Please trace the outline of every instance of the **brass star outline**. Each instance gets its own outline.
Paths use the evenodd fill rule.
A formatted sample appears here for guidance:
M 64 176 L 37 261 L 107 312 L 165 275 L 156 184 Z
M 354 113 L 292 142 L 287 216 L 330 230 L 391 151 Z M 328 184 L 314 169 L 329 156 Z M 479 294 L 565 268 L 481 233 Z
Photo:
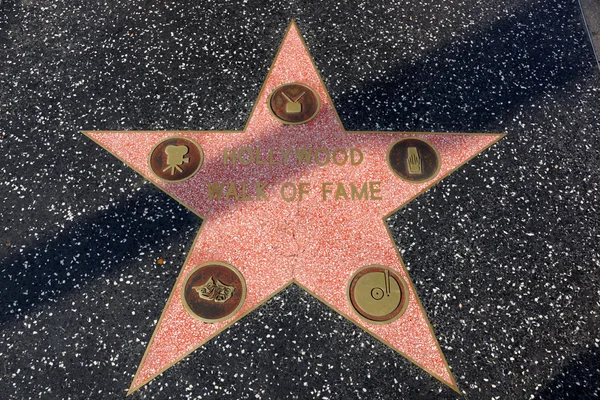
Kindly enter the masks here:
M 176 363 L 247 314 L 263 304 L 292 283 L 296 284 L 361 328 L 393 349 L 452 389 L 460 393 L 459 389 L 447 363 L 417 294 L 413 284 L 404 265 L 400 254 L 396 246 L 392 235 L 385 221 L 390 216 L 445 177 L 477 155 L 500 140 L 506 134 L 476 134 L 409 132 L 378 132 L 346 131 L 342 123 L 307 47 L 301 36 L 294 20 L 292 20 L 284 36 L 283 40 L 246 124 L 242 131 L 115 131 L 83 131 L 83 133 L 101 146 L 149 180 L 174 199 L 204 220 L 204 222 L 200 228 L 165 307 L 129 389 L 128 395 L 137 390 Z M 148 146 L 153 145 L 165 138 L 176 135 L 183 136 L 199 141 L 207 154 L 207 149 L 216 146 L 206 144 L 208 135 L 221 137 L 225 140 L 232 140 L 232 134 L 250 134 L 259 135 L 252 138 L 250 143 L 255 143 L 259 140 L 263 123 L 272 128 L 273 121 L 267 120 L 274 117 L 264 115 L 266 107 L 264 100 L 268 94 L 267 90 L 287 81 L 301 81 L 310 84 L 320 92 L 324 108 L 321 112 L 322 116 L 302 126 L 280 126 L 274 130 L 273 136 L 277 136 L 283 131 L 291 132 L 294 128 L 297 134 L 302 135 L 302 129 L 319 131 L 324 126 L 335 124 L 339 133 L 348 134 L 342 141 L 348 142 L 349 138 L 358 139 L 354 143 L 368 142 L 375 137 L 386 137 L 388 142 L 407 137 L 424 137 L 443 141 L 447 138 L 460 142 L 463 147 L 469 150 L 460 155 L 450 152 L 445 156 L 453 159 L 448 169 L 440 171 L 436 177 L 427 182 L 418 185 L 399 182 L 381 181 L 397 188 L 411 190 L 410 196 L 391 201 L 401 205 L 393 208 L 391 212 L 385 212 L 381 220 L 383 226 L 371 227 L 372 228 L 387 232 L 387 243 L 392 245 L 396 260 L 395 270 L 406 280 L 410 289 L 411 298 L 410 302 L 415 318 L 423 317 L 426 324 L 426 331 L 418 333 L 419 329 L 413 327 L 411 332 L 428 338 L 423 339 L 425 344 L 430 336 L 435 343 L 435 349 L 425 350 L 430 353 L 439 355 L 439 360 L 428 364 L 422 360 L 417 360 L 414 354 L 409 351 L 410 347 L 403 348 L 394 341 L 400 333 L 389 333 L 383 328 L 374 327 L 369 323 L 348 311 L 347 306 L 347 299 L 340 300 L 339 296 L 331 298 L 321 292 L 318 286 L 311 280 L 316 271 L 320 274 L 324 271 L 313 268 L 308 273 L 314 273 L 307 277 L 307 272 L 294 265 L 286 267 L 290 270 L 283 274 L 285 281 L 276 283 L 276 288 L 267 290 L 268 293 L 241 310 L 227 320 L 217 324 L 210 324 L 213 330 L 203 331 L 201 339 L 196 341 L 184 351 L 180 351 L 167 362 L 160 363 L 162 354 L 168 359 L 169 353 L 161 353 L 162 348 L 158 337 L 168 337 L 169 327 L 161 328 L 176 320 L 165 322 L 165 318 L 170 318 L 170 314 L 182 316 L 178 310 L 174 311 L 178 302 L 181 303 L 180 286 L 186 272 L 198 264 L 198 259 L 205 260 L 203 253 L 208 250 L 200 247 L 202 235 L 211 220 L 212 215 L 205 215 L 200 212 L 199 200 L 188 198 L 181 188 L 190 187 L 198 189 L 198 185 L 192 187 L 190 182 L 194 182 L 195 177 L 184 183 L 166 183 L 148 172 L 147 162 Z M 313 70 L 299 76 L 290 76 L 296 72 L 286 73 L 279 71 L 274 74 L 274 70 L 279 68 L 285 57 L 285 52 L 288 46 L 291 50 L 295 46 L 296 53 L 300 52 L 299 58 L 306 57 L 304 68 Z M 122 147 L 129 145 L 135 149 L 139 147 L 143 157 L 136 157 L 136 152 L 124 151 Z M 151 362 L 161 364 L 153 369 L 147 366 L 149 355 L 156 358 Z M 316 207 L 321 207 L 314 200 L 311 204 L 312 208 L 305 205 L 303 212 L 310 212 Z M 285 232 L 285 224 L 275 226 L 277 229 L 282 228 L 282 235 L 290 238 L 289 232 Z M 362 265 L 356 265 L 354 269 L 342 268 L 343 273 L 353 273 Z M 412 324 L 412 320 L 396 326 L 402 319 L 388 325 L 402 328 L 402 324 Z M 222 208 L 220 212 L 230 213 L 232 209 L 231 204 L 226 207 L 218 206 Z M 234 211 L 238 212 L 244 205 L 236 200 Z M 265 270 L 255 270 L 248 266 L 247 271 L 264 274 Z M 279 242 L 275 239 L 271 239 L 273 246 L 280 245 L 286 241 Z M 304 257 L 309 258 L 313 257 L 313 253 L 305 252 Z M 353 246 L 352 241 L 344 241 L 344 246 Z M 303 205 L 299 202 L 296 210 L 299 214 Z M 332 138 L 336 133 L 327 134 L 322 138 Z M 330 207 L 328 215 L 335 215 L 335 211 Z M 389 191 L 391 197 L 397 196 L 397 192 Z M 175 328 L 175 332 L 182 333 L 183 328 Z M 206 329 L 206 325 L 196 327 L 200 330 Z M 215 246 L 218 242 L 207 240 Z M 249 284 L 248 289 L 250 296 L 252 288 Z M 210 165 L 208 165 L 202 169 L 210 170 Z M 363 239 L 371 245 L 369 238 Z M 310 175 L 311 171 L 307 168 L 306 173 Z M 282 254 L 287 249 L 282 246 Z M 223 148 L 222 143 L 215 147 Z M 376 244 L 386 245 L 380 241 Z M 308 249 L 311 243 L 306 243 Z M 477 142 L 476 146 L 470 142 Z M 218 175 L 220 172 L 212 171 Z M 337 215 L 344 217 L 343 213 Z M 210 153 L 207 157 L 211 160 Z M 345 286 L 342 291 L 347 291 Z M 285 217 L 281 218 L 285 223 Z M 157 354 L 151 354 L 151 350 Z M 384 250 L 389 253 L 390 249 Z M 149 144 L 144 141 L 153 142 Z M 280 269 L 285 270 L 286 266 Z M 305 66 L 310 64 L 310 68 Z M 285 210 L 281 210 L 282 215 Z M 269 250 L 264 250 L 267 254 Z M 328 231 L 327 234 L 333 234 Z M 206 256 L 210 259 L 210 255 Z

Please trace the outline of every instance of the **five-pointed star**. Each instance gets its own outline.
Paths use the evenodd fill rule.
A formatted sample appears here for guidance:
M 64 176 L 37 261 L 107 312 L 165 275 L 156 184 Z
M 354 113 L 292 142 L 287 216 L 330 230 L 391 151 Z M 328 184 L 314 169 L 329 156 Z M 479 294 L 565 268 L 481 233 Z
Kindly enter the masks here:
M 233 132 L 203 131 L 88 131 L 84 133 L 203 219 L 203 224 L 177 280 L 129 390 L 135 391 L 290 284 L 295 283 L 453 389 L 458 389 L 385 222 L 385 218 L 501 138 L 502 134 L 448 134 L 385 132 L 350 132 L 345 130 L 296 26 L 292 20 L 244 130 Z M 231 318 L 215 323 L 206 323 L 192 317 L 183 307 L 182 286 L 186 278 L 195 267 L 216 260 L 236 267 L 246 280 L 247 294 L 242 306 Z M 387 324 L 374 324 L 360 317 L 349 302 L 347 293 L 349 280 L 359 268 L 374 264 L 386 266 L 397 272 L 408 284 L 408 305 L 401 317 Z M 359 165 L 284 163 L 280 165 L 224 164 L 224 149 L 239 149 L 243 147 L 258 149 L 266 160 L 268 149 L 312 148 L 341 149 L 359 148 L 365 156 Z M 148 158 L 155 145 L 172 135 L 190 138 L 200 145 L 204 153 L 204 162 L 198 173 L 188 180 L 172 183 L 158 179 L 149 167 Z M 421 183 L 410 183 L 398 178 L 388 166 L 386 159 L 389 147 L 403 137 L 423 138 L 436 147 L 441 158 L 441 169 L 431 180 Z M 277 86 L 289 82 L 301 82 L 313 88 L 321 100 L 321 109 L 314 119 L 303 125 L 284 125 L 270 114 L 267 103 L 269 95 Z M 233 196 L 218 200 L 207 195 L 210 182 L 246 182 L 251 189 L 257 182 L 266 183 L 265 199 L 245 200 Z M 334 191 L 338 183 L 380 182 L 376 200 L 354 200 L 331 194 L 324 200 L 321 189 L 324 182 L 332 182 Z M 285 182 L 307 184 L 308 192 L 301 201 L 285 201 L 280 191 Z

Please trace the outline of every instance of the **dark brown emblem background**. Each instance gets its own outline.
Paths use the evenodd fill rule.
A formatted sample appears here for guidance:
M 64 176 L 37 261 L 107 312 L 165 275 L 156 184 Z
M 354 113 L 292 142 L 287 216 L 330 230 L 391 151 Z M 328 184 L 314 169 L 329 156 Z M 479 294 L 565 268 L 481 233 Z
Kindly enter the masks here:
M 203 153 L 201 147 L 194 141 L 188 138 L 182 137 L 170 137 L 157 144 L 150 154 L 149 163 L 151 171 L 158 177 L 163 180 L 171 182 L 179 182 L 190 178 L 198 171 L 203 162 Z
M 182 290 L 183 303 L 185 308 L 194 318 L 211 323 L 222 321 L 234 315 L 241 307 L 245 299 L 246 287 L 244 279 L 240 272 L 232 266 L 221 262 L 211 262 L 195 268 L 188 276 Z
M 441 158 L 438 152 L 433 145 L 424 140 L 416 138 L 404 138 L 395 143 L 390 149 L 388 153 L 388 164 L 395 174 L 406 181 L 416 183 L 426 181 L 435 177 L 439 172 L 441 165 Z
M 285 124 L 302 124 L 308 122 L 316 116 L 320 107 L 320 101 L 315 91 L 307 85 L 299 83 L 287 83 L 276 88 L 271 94 L 268 100 L 269 109 L 276 118 Z
M 358 314 L 372 323 L 381 324 L 389 323 L 400 317 L 404 312 L 408 304 L 408 287 L 402 278 L 393 270 L 387 267 L 380 265 L 370 265 L 360 269 L 351 277 L 348 289 L 348 295 L 351 305 Z

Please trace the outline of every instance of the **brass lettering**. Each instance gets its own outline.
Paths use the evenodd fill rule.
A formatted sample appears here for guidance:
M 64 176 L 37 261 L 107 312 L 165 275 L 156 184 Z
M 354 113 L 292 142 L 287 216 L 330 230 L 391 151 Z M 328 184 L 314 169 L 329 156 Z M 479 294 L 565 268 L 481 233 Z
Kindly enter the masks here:
M 361 164 L 364 159 L 364 156 L 361 150 L 357 148 L 352 148 L 351 147 L 350 152 L 351 165 L 357 165 Z
M 246 182 L 243 182 L 242 185 L 242 193 L 241 200 L 246 201 L 253 200 L 253 198 L 249 197 L 247 197 L 246 188 Z
M 337 182 L 339 183 L 327 182 L 321 183 L 322 201 L 326 201 L 330 193 L 336 201 L 343 199 L 355 201 L 356 200 L 383 200 L 380 194 L 382 191 L 380 181 L 371 181 L 360 184 Z M 210 182 L 207 186 L 207 191 L 209 200 L 228 200 L 232 198 L 236 200 L 248 201 L 255 200 L 269 200 L 265 192 L 270 182 L 255 182 L 256 195 L 251 197 L 249 183 L 245 182 Z M 291 202 L 295 200 L 301 201 L 309 195 L 311 183 L 307 182 L 300 182 L 296 184 L 291 182 L 285 182 L 281 187 L 280 191 L 282 199 L 287 202 Z M 335 191 L 333 187 L 335 184 Z
M 288 158 L 291 153 L 292 153 L 293 149 L 292 148 L 288 148 L 290 149 L 284 150 L 283 155 L 283 161 L 284 165 L 288 163 Z
M 329 151 L 325 148 L 319 148 L 315 151 L 314 156 L 315 162 L 319 165 L 323 166 L 329 163 L 330 159 L 330 155 Z M 325 160 L 321 162 L 320 154 L 325 154 Z
M 223 196 L 223 189 L 225 185 L 225 184 L 218 182 L 212 182 L 208 184 L 208 195 L 210 200 L 220 200 Z
M 268 200 L 267 196 L 265 195 L 264 190 L 269 183 L 267 182 L 266 181 L 263 185 L 259 182 L 257 182 L 256 185 L 256 200 Z
M 230 152 L 226 149 L 224 149 L 223 154 L 223 164 L 229 164 L 227 163 L 235 164 L 237 158 L 236 151 L 233 147 Z
M 364 153 L 358 148 L 336 148 L 332 150 L 324 147 L 315 148 L 307 147 L 292 147 L 285 149 L 275 148 L 263 149 L 266 153 L 261 152 L 261 149 L 257 147 L 244 146 L 238 149 L 232 148 L 223 150 L 223 165 L 232 165 L 239 164 L 245 166 L 253 164 L 258 165 L 286 165 L 290 163 L 292 156 L 296 158 L 298 164 L 309 164 L 314 163 L 320 166 L 324 166 L 332 162 L 339 166 L 348 165 L 360 165 L 364 160 Z
M 341 148 L 337 148 L 333 150 L 332 155 L 333 162 L 337 165 L 341 166 L 345 164 L 347 162 L 348 156 L 348 155 L 345 149 Z M 343 156 L 343 157 L 342 161 L 338 160 L 337 156 L 340 152 Z
M 300 149 L 296 149 L 296 154 L 298 162 L 298 164 L 300 164 L 304 161 L 307 165 L 311 162 L 313 150 L 312 148 L 298 148 Z
M 344 184 L 342 183 L 338 183 L 338 184 L 335 195 L 335 200 L 339 200 L 340 197 L 344 197 L 347 201 L 348 200 L 348 196 L 344 187 Z
M 359 192 L 356 187 L 352 182 L 351 185 L 351 196 L 352 200 L 363 200 L 364 196 L 364 200 L 368 200 L 369 196 L 368 197 L 367 185 L 366 181 L 362 186 L 360 192 Z
M 302 201 L 303 197 L 304 194 L 308 194 L 309 193 L 308 186 L 309 188 L 310 184 L 305 182 L 300 182 L 298 186 L 299 201 Z
M 382 200 L 382 197 L 378 196 L 375 196 L 375 194 L 381 192 L 381 191 L 382 190 L 377 187 L 382 183 L 378 181 L 372 181 L 370 182 L 369 183 L 369 187 L 371 196 L 371 200 Z
M 327 193 L 332 193 L 332 190 L 326 187 L 334 184 L 331 182 L 325 182 L 323 183 L 322 184 L 322 200 L 325 201 L 327 196 Z
M 296 187 L 293 183 L 289 182 L 287 182 L 282 185 L 281 190 L 281 196 L 284 201 L 290 202 L 294 200 L 296 196 L 297 191 Z M 289 186 L 292 190 L 292 195 L 290 196 L 286 196 L 285 191 Z
M 273 149 L 269 149 L 269 164 L 272 165 L 280 165 L 280 163 L 279 161 L 275 161 L 273 157 L 274 153 L 274 151 Z
M 254 150 L 255 154 L 254 158 L 255 158 L 256 162 L 255 160 L 256 165 L 266 165 L 266 163 L 265 161 L 260 159 L 260 157 L 261 153 L 259 148 L 255 148 Z
M 239 149 L 238 156 L 238 163 L 242 165 L 248 165 L 254 162 L 254 153 L 252 148 L 248 147 L 243 147 Z M 246 155 L 246 157 L 243 156 Z
M 238 198 L 237 190 L 236 186 L 234 182 L 230 182 L 229 185 L 229 187 L 225 196 L 226 201 L 229 198 L 234 196 L 237 201 L 239 197 Z

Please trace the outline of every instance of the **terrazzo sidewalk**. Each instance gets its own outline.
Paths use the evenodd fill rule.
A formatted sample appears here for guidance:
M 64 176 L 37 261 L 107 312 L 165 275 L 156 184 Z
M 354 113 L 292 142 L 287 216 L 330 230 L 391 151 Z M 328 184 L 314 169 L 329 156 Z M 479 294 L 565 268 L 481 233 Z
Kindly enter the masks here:
M 194 257 L 194 240 L 199 227 L 210 229 L 210 222 L 174 199 L 79 131 L 243 131 L 290 21 L 294 19 L 325 85 L 317 90 L 332 123 L 325 132 L 333 132 L 337 118 L 346 131 L 387 132 L 420 132 L 430 138 L 454 132 L 505 137 L 467 162 L 385 220 L 402 260 L 396 268 L 420 304 L 446 362 L 439 371 L 451 372 L 456 388 L 407 359 L 357 325 L 366 325 L 337 293 L 344 293 L 338 281 L 331 293 L 310 288 L 312 275 L 292 274 L 296 281 L 129 396 L 133 399 L 463 399 L 592 399 L 600 397 L 600 235 L 598 214 L 600 175 L 600 74 L 578 2 L 553 0 L 410 2 L 257 2 L 219 3 L 30 1 L 0 3 L 0 169 L 0 304 L 0 399 L 124 399 L 189 254 Z M 276 248 L 281 254 L 302 250 L 309 266 L 334 256 L 312 247 L 310 225 L 280 223 L 273 237 L 293 237 L 296 247 Z M 368 213 L 386 213 L 405 203 L 390 197 L 389 210 L 340 208 L 337 217 L 358 231 Z M 223 244 L 223 251 L 259 248 L 249 234 Z M 359 247 L 373 242 L 367 233 L 346 248 L 348 259 L 364 257 Z M 384 154 L 393 140 L 366 139 L 361 145 Z M 238 226 L 259 227 L 261 218 L 236 219 Z M 319 208 L 316 200 L 297 210 L 308 216 Z M 288 213 L 283 201 L 268 213 Z M 317 178 L 320 169 L 301 172 Z M 281 171 L 285 178 L 300 171 Z M 219 239 L 209 240 L 218 249 Z

